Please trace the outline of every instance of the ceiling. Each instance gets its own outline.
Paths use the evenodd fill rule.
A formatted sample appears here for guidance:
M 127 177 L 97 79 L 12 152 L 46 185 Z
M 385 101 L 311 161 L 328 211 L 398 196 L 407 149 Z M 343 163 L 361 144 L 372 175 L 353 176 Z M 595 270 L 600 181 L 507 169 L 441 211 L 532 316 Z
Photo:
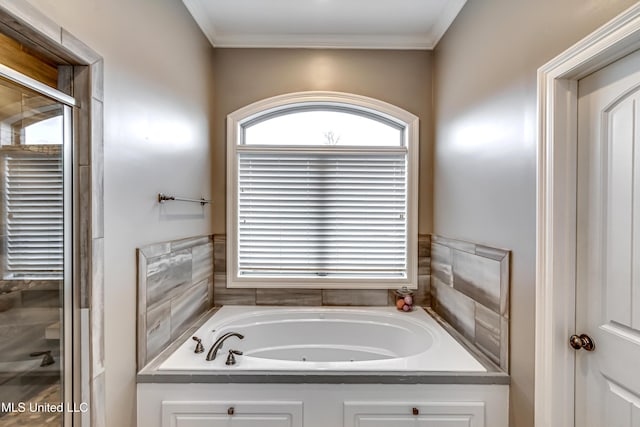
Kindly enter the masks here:
M 409 49 L 433 49 L 437 43 L 464 5 L 467 0 L 182 0 L 213 46 L 218 47 L 233 47 L 326 48 Z

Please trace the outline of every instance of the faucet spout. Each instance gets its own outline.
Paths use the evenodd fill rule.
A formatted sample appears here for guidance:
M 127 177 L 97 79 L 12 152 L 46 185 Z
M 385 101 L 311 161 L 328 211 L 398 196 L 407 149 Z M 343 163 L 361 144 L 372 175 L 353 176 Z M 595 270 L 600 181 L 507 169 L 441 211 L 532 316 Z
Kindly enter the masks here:
M 231 337 L 236 337 L 240 339 L 244 339 L 244 335 L 234 332 L 229 332 L 219 337 L 214 343 L 207 354 L 206 359 L 208 361 L 215 360 L 218 352 L 222 347 L 225 340 Z

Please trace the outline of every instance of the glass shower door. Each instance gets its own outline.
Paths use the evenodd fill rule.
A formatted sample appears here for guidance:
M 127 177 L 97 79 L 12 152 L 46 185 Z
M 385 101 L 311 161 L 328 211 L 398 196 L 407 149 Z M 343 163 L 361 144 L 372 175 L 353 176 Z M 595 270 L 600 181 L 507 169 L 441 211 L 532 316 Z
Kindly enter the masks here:
M 71 335 L 71 300 L 70 223 L 70 142 L 71 106 L 30 87 L 30 79 L 16 79 L 17 74 L 0 74 L 0 426 L 55 426 L 70 425 L 67 401 L 71 401 Z

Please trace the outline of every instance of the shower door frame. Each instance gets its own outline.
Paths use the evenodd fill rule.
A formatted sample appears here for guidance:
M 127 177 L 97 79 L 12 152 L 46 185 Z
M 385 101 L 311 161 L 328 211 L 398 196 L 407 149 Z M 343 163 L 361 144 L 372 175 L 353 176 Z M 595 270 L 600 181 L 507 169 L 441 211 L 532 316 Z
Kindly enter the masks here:
M 0 1 L 0 32 L 30 49 L 58 66 L 58 90 L 72 97 L 77 105 L 72 110 L 72 168 L 73 174 L 72 205 L 73 255 L 69 257 L 73 279 L 72 335 L 73 343 L 72 355 L 73 389 L 72 399 L 77 404 L 86 403 L 89 411 L 72 413 L 64 426 L 106 426 L 104 346 L 104 202 L 103 105 L 104 101 L 103 78 L 104 63 L 101 55 L 29 3 L 19 0 Z
M 69 408 L 74 401 L 74 340 L 73 336 L 74 332 L 73 263 L 74 248 L 73 243 L 73 189 L 73 128 L 72 115 L 76 102 L 74 98 L 60 91 L 46 85 L 4 65 L 0 64 L 0 77 L 13 83 L 22 88 L 35 92 L 39 95 L 53 100 L 63 105 L 63 136 L 62 151 L 63 173 L 63 285 L 61 290 L 63 295 L 62 301 L 61 332 L 62 339 L 61 370 L 61 398 L 65 408 Z M 71 412 L 63 411 L 63 426 L 71 426 L 73 422 Z

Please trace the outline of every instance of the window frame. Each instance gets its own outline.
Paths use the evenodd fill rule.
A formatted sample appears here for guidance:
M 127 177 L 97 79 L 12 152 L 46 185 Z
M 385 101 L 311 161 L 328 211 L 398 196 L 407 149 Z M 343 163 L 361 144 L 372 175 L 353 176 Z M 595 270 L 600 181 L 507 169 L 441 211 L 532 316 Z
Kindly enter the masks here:
M 261 100 L 234 111 L 227 116 L 227 195 L 226 199 L 227 265 L 227 288 L 296 288 L 319 289 L 393 289 L 403 286 L 417 290 L 418 195 L 419 145 L 419 118 L 406 110 L 380 100 L 359 95 L 337 92 L 325 92 L 313 91 L 287 94 Z M 237 244 L 238 222 L 238 153 L 242 151 L 244 127 L 247 123 L 252 123 L 285 111 L 302 110 L 314 106 L 328 106 L 354 112 L 361 115 L 374 116 L 380 120 L 393 123 L 401 127 L 407 152 L 407 261 L 405 278 L 352 278 L 324 277 L 310 278 L 290 277 L 241 277 L 238 273 L 238 255 Z M 347 146 L 330 148 L 335 152 L 353 152 L 353 148 Z M 295 151 L 297 146 L 286 146 L 287 150 Z M 371 150 L 385 150 L 385 146 Z M 259 147 L 268 151 L 269 146 Z

